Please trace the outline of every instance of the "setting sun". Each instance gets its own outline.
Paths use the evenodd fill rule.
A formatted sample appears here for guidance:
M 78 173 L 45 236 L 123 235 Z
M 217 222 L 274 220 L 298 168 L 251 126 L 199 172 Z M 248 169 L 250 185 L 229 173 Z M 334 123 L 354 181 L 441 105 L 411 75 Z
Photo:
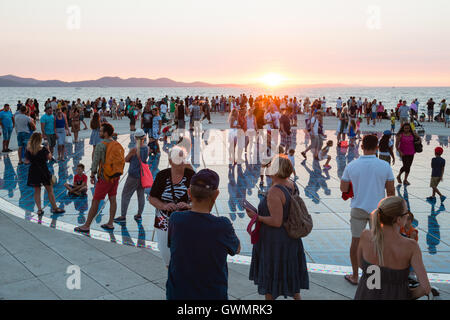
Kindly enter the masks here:
M 272 87 L 274 87 L 280 85 L 285 79 L 282 75 L 275 73 L 269 73 L 260 78 L 260 81 L 266 85 Z

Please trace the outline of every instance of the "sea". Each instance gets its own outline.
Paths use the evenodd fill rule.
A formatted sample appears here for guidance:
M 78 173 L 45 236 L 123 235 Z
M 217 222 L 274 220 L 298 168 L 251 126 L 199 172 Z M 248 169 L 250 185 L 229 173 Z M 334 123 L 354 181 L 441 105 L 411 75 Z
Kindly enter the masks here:
M 132 99 L 138 98 L 144 101 L 151 97 L 157 99 L 166 96 L 183 98 L 187 96 L 203 96 L 208 97 L 224 95 L 238 96 L 244 93 L 248 96 L 268 95 L 285 96 L 301 98 L 309 97 L 311 99 L 326 97 L 327 106 L 335 108 L 337 98 L 341 96 L 345 102 L 351 96 L 365 98 L 371 100 L 376 99 L 382 102 L 386 109 L 394 109 L 400 99 L 407 101 L 408 105 L 417 98 L 419 102 L 419 113 L 426 112 L 426 103 L 431 97 L 436 103 L 434 112 L 439 113 L 439 104 L 443 99 L 450 100 L 450 87 L 335 87 L 293 88 L 282 88 L 270 89 L 243 87 L 163 87 L 141 88 L 98 87 L 86 88 L 70 88 L 14 87 L 0 87 L 0 105 L 2 106 L 7 103 L 14 107 L 19 100 L 23 102 L 28 98 L 37 99 L 40 105 L 53 96 L 73 101 L 79 98 L 83 101 L 88 100 L 93 100 L 99 97 L 104 97 L 108 100 L 111 97 L 118 99 L 130 97 Z

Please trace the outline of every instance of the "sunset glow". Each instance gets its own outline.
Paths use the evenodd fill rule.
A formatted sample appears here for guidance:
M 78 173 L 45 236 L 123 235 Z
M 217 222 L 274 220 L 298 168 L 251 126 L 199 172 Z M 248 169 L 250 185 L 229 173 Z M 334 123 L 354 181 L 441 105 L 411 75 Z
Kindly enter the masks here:
M 186 82 L 201 81 L 218 84 L 258 84 L 269 87 L 302 84 L 339 84 L 377 86 L 450 86 L 450 42 L 444 40 L 450 38 L 450 2 L 446 0 L 423 1 L 353 0 L 343 2 L 332 0 L 310 1 L 286 0 L 230 0 L 226 2 L 204 0 L 188 1 L 184 0 L 158 1 L 135 0 L 121 1 L 59 0 L 17 0 L 0 2 L 0 27 L 2 31 L 2 49 L 0 53 L 0 75 L 11 74 L 45 80 L 57 79 L 65 81 L 75 81 L 97 79 L 105 76 L 159 78 L 163 77 Z
M 269 73 L 265 75 L 259 80 L 262 82 L 262 83 L 270 87 L 275 87 L 281 85 L 285 79 L 282 75 L 275 73 Z

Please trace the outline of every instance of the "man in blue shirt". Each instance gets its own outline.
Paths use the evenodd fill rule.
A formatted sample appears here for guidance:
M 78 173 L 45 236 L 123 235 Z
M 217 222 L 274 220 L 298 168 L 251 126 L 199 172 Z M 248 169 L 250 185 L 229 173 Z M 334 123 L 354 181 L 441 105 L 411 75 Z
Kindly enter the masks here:
M 189 196 L 192 202 L 192 210 L 172 213 L 169 220 L 168 244 L 170 248 L 171 256 L 166 287 L 166 296 L 168 300 L 228 300 L 228 280 L 227 255 L 234 255 L 240 253 L 240 244 L 230 220 L 225 217 L 218 217 L 210 214 L 218 195 L 219 177 L 216 172 L 205 168 L 192 177 L 188 191 Z
M 4 108 L 0 113 L 0 124 L 2 128 L 3 138 L 3 145 L 2 152 L 7 153 L 12 151 L 13 150 L 9 149 L 9 144 L 12 132 L 15 125 L 13 115 L 10 109 L 9 104 L 5 104 Z
M 41 125 L 41 131 L 43 134 L 43 139 L 48 141 L 49 149 L 52 154 L 54 154 L 54 148 L 56 144 L 55 122 L 55 119 L 53 114 L 53 110 L 51 106 L 47 106 L 45 110 L 45 114 L 41 117 L 40 121 Z

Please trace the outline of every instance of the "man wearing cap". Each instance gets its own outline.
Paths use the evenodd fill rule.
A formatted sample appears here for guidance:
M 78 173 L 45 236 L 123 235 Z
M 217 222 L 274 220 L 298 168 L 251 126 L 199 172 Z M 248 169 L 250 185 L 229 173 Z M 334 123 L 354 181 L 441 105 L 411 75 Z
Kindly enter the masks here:
M 54 148 L 56 145 L 55 123 L 55 119 L 53 114 L 53 110 L 51 106 L 47 106 L 45 109 L 45 114 L 41 117 L 40 121 L 41 125 L 41 131 L 43 134 L 43 139 L 48 141 L 49 149 L 52 154 L 54 153 Z
M 228 300 L 228 281 L 227 254 L 232 256 L 240 252 L 240 242 L 229 219 L 225 217 L 220 217 L 210 214 L 219 193 L 219 177 L 216 172 L 204 168 L 192 177 L 188 193 L 192 202 L 192 210 L 181 212 L 175 212 L 170 216 L 168 245 L 170 249 L 171 257 L 169 266 L 168 279 L 166 285 L 166 295 L 168 300 Z
M 436 192 L 440 197 L 441 203 L 445 201 L 446 197 L 442 195 L 438 188 L 437 188 L 439 184 L 443 179 L 444 172 L 446 160 L 441 157 L 443 153 L 443 148 L 437 147 L 435 150 L 435 155 L 436 157 L 432 159 L 431 163 L 432 171 L 430 186 L 433 192 L 431 197 L 428 197 L 427 200 L 431 202 L 436 202 L 436 197 L 435 199 Z

